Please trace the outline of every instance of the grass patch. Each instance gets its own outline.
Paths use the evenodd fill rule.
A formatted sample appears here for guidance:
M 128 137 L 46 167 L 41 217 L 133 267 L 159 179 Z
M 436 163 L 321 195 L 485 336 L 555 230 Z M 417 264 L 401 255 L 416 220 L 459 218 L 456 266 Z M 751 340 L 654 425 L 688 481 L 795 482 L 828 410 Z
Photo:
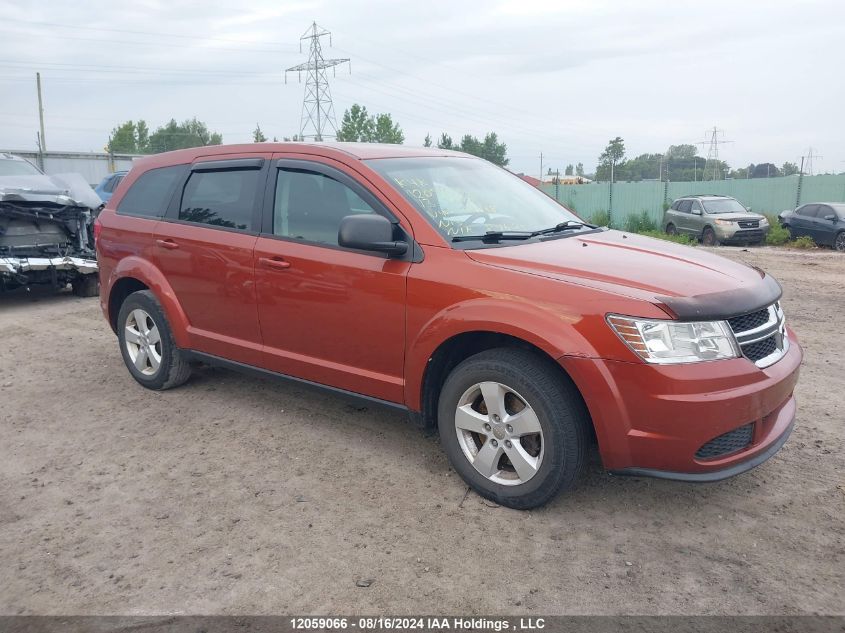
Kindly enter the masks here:
M 590 223 L 601 227 L 606 226 L 611 227 L 610 214 L 606 211 L 598 211 L 592 215 L 589 220 Z
M 643 234 L 657 232 L 657 223 L 653 220 L 648 212 L 644 210 L 639 215 L 631 215 L 626 218 L 625 225 L 625 230 L 632 233 L 636 233 Z
M 688 235 L 680 234 L 671 235 L 659 230 L 652 230 L 648 231 L 641 231 L 637 234 L 685 245 L 691 246 L 695 246 L 699 243 L 696 239 Z
M 765 244 L 776 246 L 785 244 L 789 241 L 790 237 L 788 230 L 782 227 L 776 217 L 768 216 L 768 220 L 770 225 L 770 229 L 766 237 Z
M 801 249 L 811 249 L 816 248 L 816 244 L 812 238 L 808 236 L 800 236 L 793 241 L 788 243 L 787 245 L 792 248 Z

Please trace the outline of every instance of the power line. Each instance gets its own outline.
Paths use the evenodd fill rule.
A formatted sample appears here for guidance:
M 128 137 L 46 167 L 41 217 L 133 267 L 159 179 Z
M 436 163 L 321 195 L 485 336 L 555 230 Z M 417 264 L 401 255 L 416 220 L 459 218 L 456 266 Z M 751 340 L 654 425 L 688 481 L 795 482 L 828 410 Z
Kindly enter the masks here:
M 814 171 L 813 160 L 823 158 L 823 156 L 814 153 L 813 147 L 809 147 L 806 155 L 801 157 L 804 168 L 801 172 L 806 171 L 807 175 L 812 176 Z
M 285 82 L 288 72 L 296 72 L 300 77 L 304 70 L 307 74 L 300 128 L 300 138 L 313 138 L 317 141 L 323 140 L 323 130 L 330 126 L 336 133 L 330 136 L 336 136 L 337 129 L 332 100 L 326 70 L 331 67 L 334 71 L 336 66 L 350 62 L 350 58 L 323 59 L 320 37 L 329 36 L 329 43 L 331 47 L 331 33 L 314 22 L 300 39 L 300 48 L 302 40 L 310 40 L 310 50 L 308 62 L 291 67 L 285 70 Z M 306 130 L 313 127 L 314 133 L 306 135 Z
M 712 180 L 718 180 L 717 174 L 720 170 L 721 163 L 719 159 L 719 144 L 730 143 L 734 141 L 728 141 L 723 139 L 724 131 L 714 126 L 712 129 L 705 132 L 705 140 L 695 143 L 703 146 L 708 144 L 708 153 L 703 170 L 703 174 L 707 174 L 708 168 L 712 170 Z

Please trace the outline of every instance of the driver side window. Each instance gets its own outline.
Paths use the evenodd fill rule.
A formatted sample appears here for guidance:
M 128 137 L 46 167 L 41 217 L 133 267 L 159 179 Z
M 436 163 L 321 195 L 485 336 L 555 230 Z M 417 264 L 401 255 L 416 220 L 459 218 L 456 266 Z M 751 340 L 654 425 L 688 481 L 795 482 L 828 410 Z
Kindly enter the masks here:
M 371 206 L 346 185 L 321 173 L 298 169 L 282 168 L 278 170 L 273 219 L 273 231 L 275 235 L 321 244 L 337 246 L 338 232 L 341 220 L 348 215 L 376 213 Z

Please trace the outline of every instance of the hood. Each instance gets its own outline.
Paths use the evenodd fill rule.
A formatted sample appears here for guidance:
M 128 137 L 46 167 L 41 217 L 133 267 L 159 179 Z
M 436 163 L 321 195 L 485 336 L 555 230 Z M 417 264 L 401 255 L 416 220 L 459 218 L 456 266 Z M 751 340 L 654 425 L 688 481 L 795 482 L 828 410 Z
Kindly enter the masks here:
M 608 230 L 603 232 L 504 247 L 465 251 L 467 255 L 477 262 L 594 288 L 672 308 L 675 315 L 682 318 L 703 317 L 723 308 L 735 314 L 753 310 L 776 300 L 780 293 L 778 284 L 758 270 L 699 249 L 648 237 Z
M 28 175 L 0 176 L 0 201 L 40 203 L 59 206 L 78 206 L 96 209 L 103 203 L 80 174 L 59 174 L 51 176 L 40 174 Z

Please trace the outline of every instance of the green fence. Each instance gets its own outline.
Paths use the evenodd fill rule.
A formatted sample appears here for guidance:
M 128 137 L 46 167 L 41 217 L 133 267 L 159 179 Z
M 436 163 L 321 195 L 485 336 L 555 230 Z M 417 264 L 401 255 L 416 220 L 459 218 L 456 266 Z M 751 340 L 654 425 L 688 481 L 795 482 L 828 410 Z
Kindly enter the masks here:
M 629 216 L 646 212 L 659 224 L 666 204 L 681 196 L 695 194 L 716 194 L 732 196 L 757 213 L 774 214 L 810 201 L 845 202 L 845 175 L 794 176 L 789 177 L 688 182 L 659 182 L 655 181 L 627 182 L 605 183 L 593 183 L 581 185 L 541 185 L 545 192 L 587 219 L 603 212 L 609 213 L 614 226 L 623 226 Z

